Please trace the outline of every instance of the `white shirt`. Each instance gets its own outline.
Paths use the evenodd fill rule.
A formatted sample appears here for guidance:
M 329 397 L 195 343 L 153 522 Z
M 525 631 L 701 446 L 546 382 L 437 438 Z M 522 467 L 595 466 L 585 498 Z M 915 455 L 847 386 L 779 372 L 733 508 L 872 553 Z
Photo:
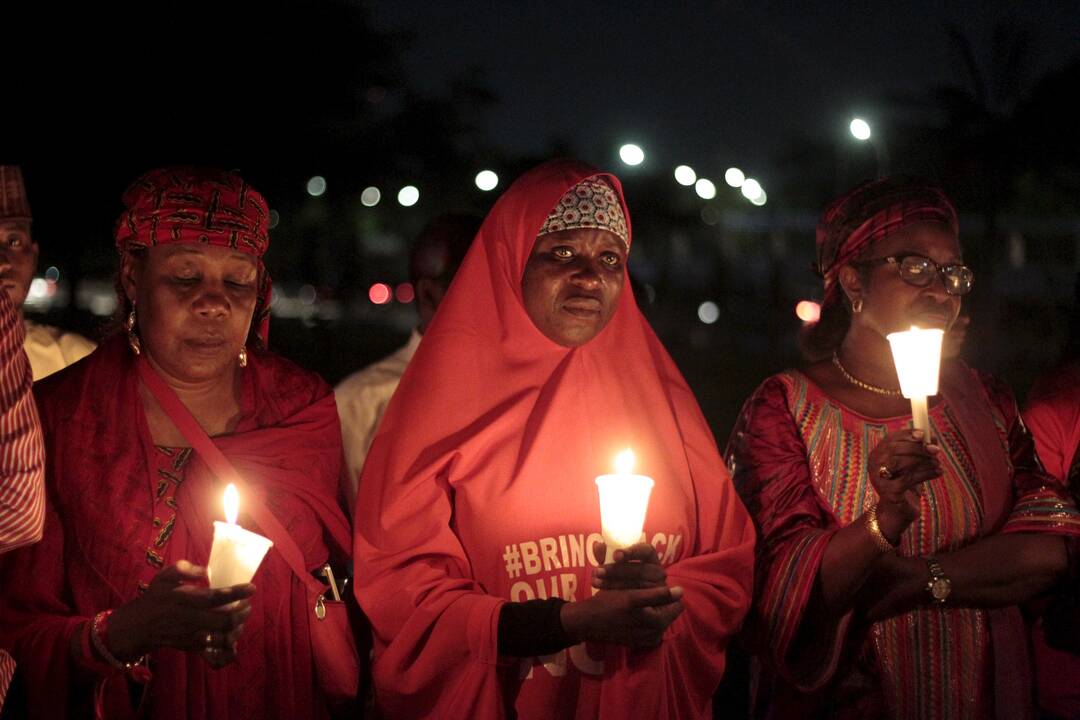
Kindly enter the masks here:
M 414 329 L 405 345 L 392 354 L 347 377 L 336 386 L 334 393 L 341 424 L 345 462 L 343 468 L 350 505 L 355 501 L 360 473 L 384 412 L 421 340 L 421 334 Z
M 92 352 L 96 347 L 95 343 L 80 335 L 67 332 L 55 327 L 38 324 L 30 320 L 25 320 L 26 332 L 24 349 L 29 359 L 35 382 L 76 362 Z

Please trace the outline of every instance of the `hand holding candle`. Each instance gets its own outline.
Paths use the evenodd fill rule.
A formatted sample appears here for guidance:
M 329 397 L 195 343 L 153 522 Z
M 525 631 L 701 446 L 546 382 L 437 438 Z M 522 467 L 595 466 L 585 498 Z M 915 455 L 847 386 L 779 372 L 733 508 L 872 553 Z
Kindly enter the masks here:
M 266 553 L 273 544 L 269 539 L 241 528 L 236 522 L 238 514 L 239 498 L 235 485 L 230 482 L 224 493 L 224 501 L 226 522 L 214 521 L 214 538 L 207 569 L 208 580 L 211 588 L 220 588 L 243 584 L 250 582 Z
M 942 341 L 944 333 L 942 329 L 922 329 L 912 326 L 909 331 L 891 333 L 887 337 L 890 343 L 903 396 L 911 400 L 914 429 L 923 430 L 926 443 L 932 442 L 931 430 L 928 413 L 928 397 L 938 394 L 938 387 Z
M 602 475 L 595 479 L 599 492 L 601 517 L 602 536 L 607 548 L 604 564 L 612 563 L 615 549 L 627 548 L 638 542 L 641 536 L 650 496 L 655 481 L 648 476 L 632 474 L 635 458 L 632 450 L 627 449 L 616 458 L 616 474 Z

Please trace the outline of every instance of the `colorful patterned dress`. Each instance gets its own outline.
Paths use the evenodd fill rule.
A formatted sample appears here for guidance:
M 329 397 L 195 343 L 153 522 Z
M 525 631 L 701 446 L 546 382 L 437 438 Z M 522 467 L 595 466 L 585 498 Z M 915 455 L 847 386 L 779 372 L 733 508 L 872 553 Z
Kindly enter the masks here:
M 756 716 L 786 717 L 798 707 L 801 715 L 838 717 L 975 718 L 995 715 L 995 658 L 991 628 L 994 619 L 1017 627 L 1021 620 L 1015 607 L 996 612 L 974 607 L 925 606 L 872 625 L 852 612 L 837 625 L 815 621 L 811 591 L 827 545 L 834 532 L 856 520 L 877 501 L 867 473 L 867 455 L 885 435 L 910 425 L 910 415 L 884 419 L 867 418 L 838 403 L 800 372 L 788 371 L 766 380 L 744 407 L 731 441 L 729 456 L 737 487 L 755 520 L 759 534 L 755 600 L 748 631 L 757 650 Z M 999 518 L 988 517 L 987 496 L 955 405 L 947 394 L 929 411 L 934 437 L 943 450 L 944 474 L 925 484 L 919 516 L 903 534 L 898 553 L 909 558 L 951 552 L 994 532 L 1044 532 L 1080 535 L 1080 515 L 1061 486 L 1042 471 L 1009 389 L 964 368 L 971 386 L 981 387 L 992 421 L 980 441 L 991 446 L 998 442 L 1009 465 L 1000 475 L 1012 480 L 1012 488 L 997 488 L 1010 502 Z M 1027 668 L 1028 656 L 1007 658 L 1010 667 Z

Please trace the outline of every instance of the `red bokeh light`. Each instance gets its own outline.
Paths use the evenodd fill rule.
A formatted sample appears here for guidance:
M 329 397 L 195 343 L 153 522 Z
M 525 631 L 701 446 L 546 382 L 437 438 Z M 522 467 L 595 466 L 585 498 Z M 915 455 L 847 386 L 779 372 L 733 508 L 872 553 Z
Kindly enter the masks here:
M 392 298 L 392 289 L 388 284 L 382 283 L 374 283 L 369 289 L 368 295 L 372 303 L 379 305 L 386 304 L 390 302 Z
M 398 302 L 405 304 L 411 303 L 415 297 L 414 289 L 412 283 L 406 282 L 398 285 L 395 291 L 395 297 Z
M 821 307 L 817 302 L 803 300 L 796 304 L 795 311 L 796 316 L 805 323 L 815 323 L 820 319 Z

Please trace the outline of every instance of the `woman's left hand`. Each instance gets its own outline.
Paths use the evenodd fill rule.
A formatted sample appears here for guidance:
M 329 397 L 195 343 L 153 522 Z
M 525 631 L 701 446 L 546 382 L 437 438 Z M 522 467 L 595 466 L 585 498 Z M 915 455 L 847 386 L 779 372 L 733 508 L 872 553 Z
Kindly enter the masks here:
M 650 543 L 639 543 L 628 548 L 616 550 L 614 554 L 615 562 L 597 568 L 594 573 L 592 584 L 597 590 L 621 590 L 644 589 L 664 586 L 666 582 L 666 572 L 661 565 L 657 550 Z M 606 557 L 606 548 L 603 542 L 594 543 L 594 557 Z

